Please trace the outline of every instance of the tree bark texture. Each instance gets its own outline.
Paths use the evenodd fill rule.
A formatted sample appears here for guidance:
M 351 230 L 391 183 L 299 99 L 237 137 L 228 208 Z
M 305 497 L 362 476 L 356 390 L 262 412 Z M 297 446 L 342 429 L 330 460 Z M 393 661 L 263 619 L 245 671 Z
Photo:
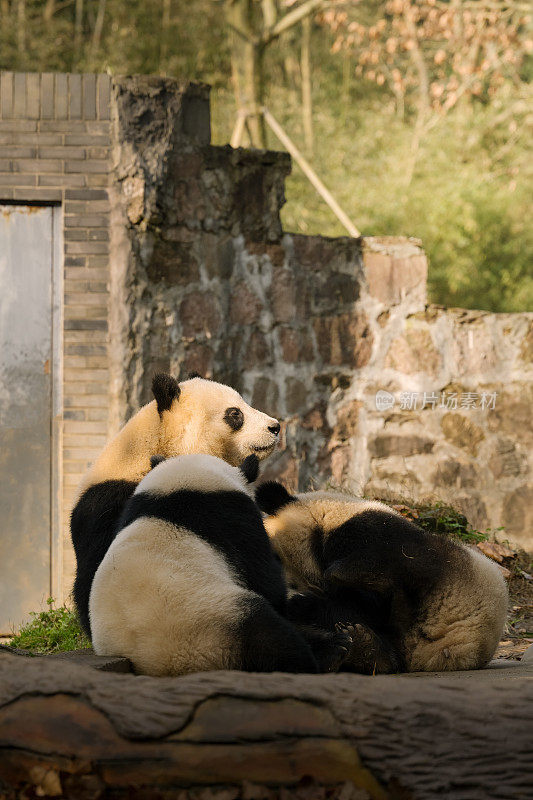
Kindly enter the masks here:
M 360 800 L 425 800 L 443 797 L 452 800 L 530 799 L 533 782 L 533 738 L 530 731 L 533 682 L 528 676 L 501 680 L 479 680 L 467 672 L 465 678 L 333 675 L 318 676 L 216 672 L 164 679 L 105 673 L 57 659 L 20 657 L 0 654 L 0 792 L 32 790 L 43 796 L 83 797 L 80 785 L 92 787 L 91 797 L 154 797 L 177 787 L 240 786 L 245 782 L 273 787 L 296 785 L 305 775 L 324 787 L 352 783 Z

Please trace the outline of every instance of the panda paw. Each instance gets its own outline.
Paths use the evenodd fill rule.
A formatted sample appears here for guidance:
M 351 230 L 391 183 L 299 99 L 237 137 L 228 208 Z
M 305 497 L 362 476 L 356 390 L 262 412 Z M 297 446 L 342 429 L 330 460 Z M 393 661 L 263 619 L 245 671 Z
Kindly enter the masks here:
M 336 626 L 336 631 L 328 633 L 327 645 L 323 651 L 322 657 L 319 661 L 322 672 L 338 672 L 350 652 L 353 645 L 353 638 L 347 626 Z
M 355 625 L 355 626 L 351 623 L 344 623 L 338 622 L 335 626 L 336 631 L 344 634 L 350 638 L 351 643 L 355 642 L 359 632 L 355 629 L 364 627 L 360 625 Z
M 386 674 L 398 671 L 400 663 L 399 656 L 395 651 L 393 647 L 368 626 L 360 623 L 337 623 L 336 629 L 344 632 L 351 637 L 351 646 L 349 651 L 341 665 L 343 671 L 349 671 L 364 674 Z
M 312 626 L 304 626 L 298 626 L 300 631 L 310 646 L 318 664 L 320 672 L 336 672 L 340 667 L 348 655 L 352 646 L 351 636 L 343 631 L 329 631 Z

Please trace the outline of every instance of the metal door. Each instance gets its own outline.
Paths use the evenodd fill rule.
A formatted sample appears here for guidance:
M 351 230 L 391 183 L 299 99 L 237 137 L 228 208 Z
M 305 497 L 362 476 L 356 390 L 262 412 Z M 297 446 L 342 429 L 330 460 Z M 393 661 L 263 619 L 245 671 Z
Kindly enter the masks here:
M 52 440 L 52 327 L 54 240 L 54 209 L 50 207 L 12 206 L 0 206 L 0 635 L 8 634 L 26 620 L 30 611 L 40 611 L 51 592 Z

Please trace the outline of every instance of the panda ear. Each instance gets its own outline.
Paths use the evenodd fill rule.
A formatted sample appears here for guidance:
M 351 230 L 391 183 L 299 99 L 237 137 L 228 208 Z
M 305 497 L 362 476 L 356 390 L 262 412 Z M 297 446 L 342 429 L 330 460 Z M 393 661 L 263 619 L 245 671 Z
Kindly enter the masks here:
M 253 483 L 257 479 L 259 472 L 259 460 L 256 454 L 252 454 L 244 459 L 239 468 L 242 473 L 246 479 L 248 483 Z
M 297 498 L 291 495 L 281 483 L 274 481 L 269 481 L 262 484 L 257 488 L 255 498 L 260 509 L 264 512 L 270 515 L 275 514 L 278 510 L 286 505 L 297 501 Z
M 153 455 L 155 456 L 151 456 L 150 461 L 151 469 L 153 469 L 159 464 L 166 460 L 165 456 L 159 455 Z
M 152 391 L 156 400 L 158 412 L 160 415 L 171 408 L 173 401 L 179 398 L 180 394 L 180 388 L 176 379 L 169 375 L 164 373 L 157 373 L 152 380 Z
M 324 570 L 324 577 L 328 583 L 339 586 L 344 586 L 359 591 L 375 592 L 379 595 L 385 595 L 391 592 L 392 586 L 391 578 L 383 569 L 364 563 L 359 554 L 351 554 L 343 558 L 334 561 Z
M 188 379 L 200 378 L 204 377 L 201 374 L 195 371 L 188 373 Z
M 326 580 L 335 584 L 345 585 L 349 585 L 354 582 L 354 568 L 353 559 L 349 557 L 339 559 L 331 563 L 324 572 L 324 576 Z

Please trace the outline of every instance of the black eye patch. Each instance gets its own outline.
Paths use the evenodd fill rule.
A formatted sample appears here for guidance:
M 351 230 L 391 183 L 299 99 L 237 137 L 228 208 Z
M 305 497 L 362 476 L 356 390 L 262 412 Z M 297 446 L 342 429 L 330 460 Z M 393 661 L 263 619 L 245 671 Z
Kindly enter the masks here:
M 225 422 L 235 431 L 239 430 L 242 426 L 244 422 L 244 417 L 243 413 L 239 408 L 235 407 L 231 407 L 226 410 L 224 417 Z

